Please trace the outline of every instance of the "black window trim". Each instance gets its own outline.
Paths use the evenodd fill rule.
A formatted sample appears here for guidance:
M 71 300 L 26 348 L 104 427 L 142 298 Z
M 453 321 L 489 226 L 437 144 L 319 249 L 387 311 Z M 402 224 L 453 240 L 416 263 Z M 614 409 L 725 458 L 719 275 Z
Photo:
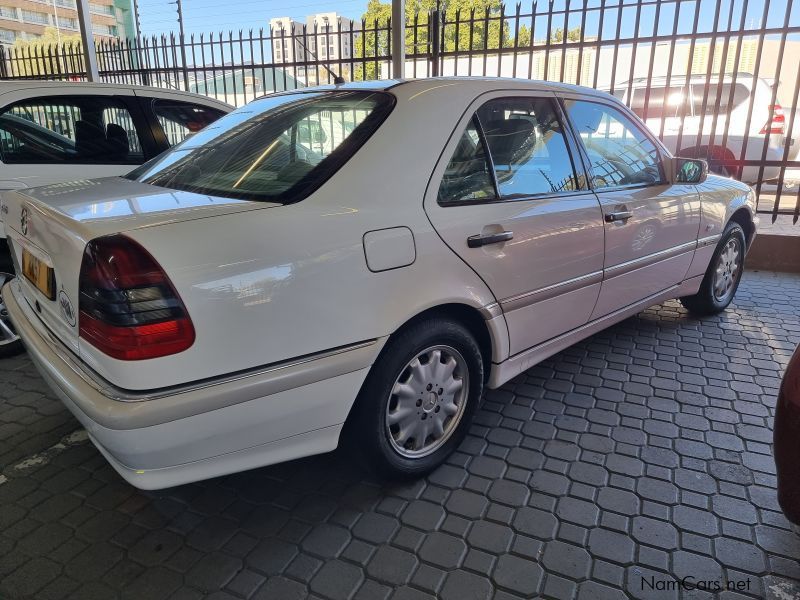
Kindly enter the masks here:
M 566 125 L 566 116 L 557 97 L 539 91 L 527 94 L 519 90 L 511 90 L 513 94 L 493 97 L 483 101 L 472 111 L 472 116 L 459 131 L 458 141 L 471 122 L 475 123 L 479 138 L 485 149 L 488 159 L 491 180 L 496 195 L 492 198 L 469 199 L 450 202 L 442 202 L 438 197 L 438 187 L 436 201 L 438 205 L 445 208 L 463 206 L 550 199 L 555 198 L 565 198 L 586 194 L 591 191 L 587 184 L 588 180 L 585 165 L 581 164 L 580 168 L 575 156 L 578 150 Z M 493 158 L 486 139 L 483 126 L 477 113 L 486 104 L 493 101 L 508 99 L 543 100 L 550 102 L 559 122 L 572 166 L 575 179 L 579 187 L 575 190 L 554 192 L 543 192 L 535 194 L 520 194 L 512 196 L 502 196 L 499 192 Z M 474 101 L 465 113 L 476 103 Z M 450 163 L 451 156 L 445 166 Z
M 579 146 L 579 150 L 586 174 L 586 181 L 590 190 L 596 194 L 663 186 L 669 185 L 663 166 L 663 162 L 669 155 L 661 142 L 655 138 L 637 115 L 623 103 L 615 101 L 609 101 L 604 98 L 576 95 L 572 97 L 558 97 L 573 137 Z M 599 187 L 595 187 L 591 172 L 591 162 L 584 144 L 568 115 L 564 102 L 568 100 L 579 101 L 597 104 L 616 109 L 627 116 L 632 126 L 638 129 L 654 146 L 658 155 L 658 167 L 661 181 L 654 183 L 641 183 Z
M 309 197 L 345 168 L 381 128 L 392 113 L 397 103 L 397 98 L 392 92 L 370 89 L 342 89 L 298 91 L 297 94 L 307 94 L 314 93 L 322 95 L 345 93 L 372 95 L 380 95 L 385 97 L 387 103 L 382 108 L 382 112 L 376 115 L 371 114 L 352 131 L 356 131 L 363 123 L 372 118 L 374 122 L 372 128 L 367 131 L 360 143 L 349 136 L 329 155 L 338 154 L 346 157 L 342 162 L 336 163 L 316 181 L 305 188 L 291 194 L 292 198 L 284 201 L 283 196 L 288 195 L 292 188 L 285 190 L 276 198 L 253 198 L 247 197 L 246 193 L 238 194 L 227 194 L 221 197 L 250 200 L 256 202 L 272 202 L 286 206 L 298 203 Z M 143 181 L 142 174 L 145 163 L 123 177 L 136 181 Z M 179 188 L 166 188 L 203 194 L 214 195 L 214 191 L 204 191 L 186 190 Z M 291 95 L 296 94 L 294 90 L 280 95 Z M 271 95 L 258 98 L 262 99 L 275 96 Z M 173 145 L 170 149 L 178 147 Z
M 86 98 L 99 99 L 113 99 L 128 111 L 132 121 L 142 149 L 143 161 L 119 162 L 58 161 L 44 160 L 20 162 L 6 162 L 5 157 L 0 154 L 0 164 L 9 165 L 48 165 L 61 164 L 81 166 L 115 166 L 136 168 L 155 156 L 158 152 L 154 152 L 155 142 L 149 129 L 148 119 L 136 101 L 136 97 L 132 95 L 116 94 L 94 94 L 93 93 L 77 93 L 42 95 L 32 96 L 13 101 L 0 108 L 0 115 L 4 114 L 14 107 L 22 104 L 39 102 L 44 103 L 57 103 L 61 101 L 68 101 L 78 102 Z

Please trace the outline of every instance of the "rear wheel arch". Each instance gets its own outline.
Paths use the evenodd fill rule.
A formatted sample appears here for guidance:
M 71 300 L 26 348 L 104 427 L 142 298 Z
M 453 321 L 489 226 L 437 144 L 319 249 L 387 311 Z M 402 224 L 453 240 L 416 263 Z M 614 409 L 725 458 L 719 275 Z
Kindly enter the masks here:
M 464 326 L 474 337 L 480 349 L 484 365 L 484 380 L 488 381 L 489 374 L 492 361 L 494 347 L 491 334 L 484 318 L 479 310 L 469 305 L 460 303 L 448 303 L 429 308 L 411 317 L 393 332 L 384 347 L 388 345 L 392 339 L 407 329 L 421 321 L 434 318 L 443 318 L 455 321 Z

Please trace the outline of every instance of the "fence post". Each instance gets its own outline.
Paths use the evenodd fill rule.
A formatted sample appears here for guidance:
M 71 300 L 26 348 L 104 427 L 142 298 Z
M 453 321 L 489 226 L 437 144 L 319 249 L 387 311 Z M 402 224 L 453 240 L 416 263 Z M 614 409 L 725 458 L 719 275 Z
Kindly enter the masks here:
M 9 77 L 5 46 L 0 43 L 0 78 L 4 79 Z
M 437 77 L 440 73 L 441 38 L 440 28 L 441 18 L 441 12 L 438 8 L 431 11 L 430 18 L 431 55 L 431 59 L 432 63 L 431 68 L 431 77 Z

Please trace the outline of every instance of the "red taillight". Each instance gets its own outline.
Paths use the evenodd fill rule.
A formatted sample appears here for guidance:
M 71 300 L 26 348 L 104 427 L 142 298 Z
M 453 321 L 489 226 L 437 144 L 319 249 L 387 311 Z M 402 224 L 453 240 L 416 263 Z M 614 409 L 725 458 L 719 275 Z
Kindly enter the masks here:
M 194 343 L 195 335 L 193 325 L 181 300 L 167 276 L 150 254 L 135 241 L 122 235 L 113 235 L 89 241 L 85 250 L 80 272 L 79 331 L 82 338 L 109 356 L 122 360 L 138 360 L 154 358 L 177 353 L 187 349 Z
M 770 114 L 770 119 L 761 130 L 759 134 L 768 134 L 766 133 L 783 135 L 785 131 L 785 115 L 782 106 L 778 104 L 769 106 Z

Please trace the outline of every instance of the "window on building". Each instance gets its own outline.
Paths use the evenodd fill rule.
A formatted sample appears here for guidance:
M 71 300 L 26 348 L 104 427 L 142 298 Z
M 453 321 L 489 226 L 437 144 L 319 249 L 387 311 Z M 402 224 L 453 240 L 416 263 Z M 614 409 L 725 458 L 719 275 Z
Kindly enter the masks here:
M 93 32 L 99 35 L 110 36 L 117 36 L 118 31 L 116 26 L 110 25 L 112 26 L 100 24 L 93 24 L 92 28 Z
M 50 22 L 48 14 L 35 11 L 26 10 L 22 9 L 22 18 L 25 22 L 43 25 L 49 25 Z
M 78 24 L 76 18 L 64 17 L 58 17 L 58 23 L 60 27 L 68 29 L 78 29 Z
M 12 19 L 17 20 L 18 16 L 17 8 L 14 7 L 0 6 L 0 18 L 8 19 Z
M 114 10 L 113 6 L 109 5 L 99 5 L 101 4 L 90 3 L 90 11 L 94 13 L 106 15 L 114 15 Z
M 8 43 L 12 43 L 16 40 L 15 32 L 3 29 L 0 29 L 0 41 Z

